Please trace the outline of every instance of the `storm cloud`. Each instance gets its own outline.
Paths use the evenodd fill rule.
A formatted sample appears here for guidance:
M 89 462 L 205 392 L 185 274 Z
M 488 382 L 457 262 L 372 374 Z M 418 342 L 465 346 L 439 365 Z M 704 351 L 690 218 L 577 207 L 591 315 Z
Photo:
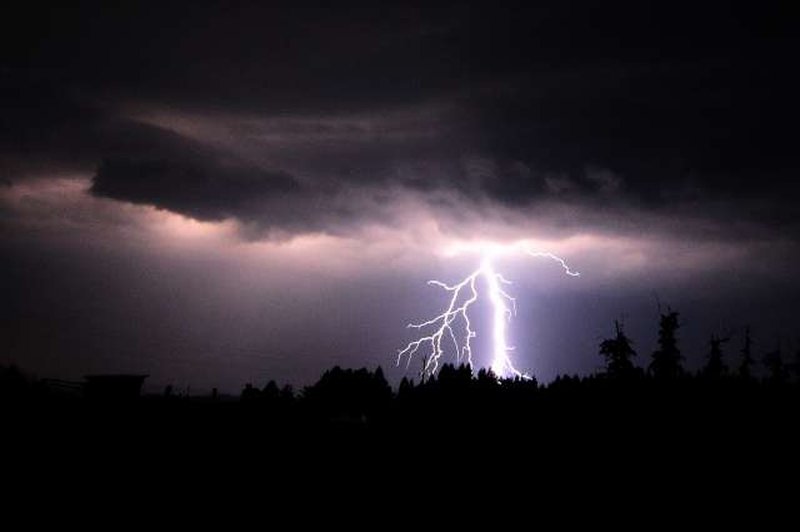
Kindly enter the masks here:
M 544 4 L 522 10 L 463 4 L 435 10 L 419 10 L 400 5 L 377 9 L 268 8 L 254 4 L 220 12 L 210 5 L 151 7 L 133 3 L 116 9 L 84 2 L 78 9 L 56 8 L 31 12 L 19 7 L 15 24 L 27 24 L 22 41 L 7 42 L 12 58 L 5 68 L 2 152 L 21 165 L 81 166 L 93 170 L 93 193 L 123 201 L 146 203 L 205 221 L 232 218 L 284 233 L 335 230 L 339 214 L 348 226 L 360 215 L 382 218 L 378 207 L 357 202 L 384 203 L 394 194 L 439 191 L 474 205 L 486 200 L 523 211 L 550 200 L 595 207 L 613 195 L 625 197 L 621 209 L 638 202 L 662 210 L 711 198 L 729 203 L 728 216 L 743 216 L 757 223 L 785 223 L 795 212 L 786 195 L 797 193 L 790 131 L 796 116 L 796 77 L 786 63 L 786 51 L 795 39 L 772 4 L 758 9 L 723 2 L 691 11 L 626 2 L 593 6 Z M 761 205 L 775 201 L 781 206 L 766 213 Z

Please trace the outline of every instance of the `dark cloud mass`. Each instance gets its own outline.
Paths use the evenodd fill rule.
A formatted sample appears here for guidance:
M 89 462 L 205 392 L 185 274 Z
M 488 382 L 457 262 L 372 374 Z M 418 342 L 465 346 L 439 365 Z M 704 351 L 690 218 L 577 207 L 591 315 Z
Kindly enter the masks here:
M 563 238 L 585 235 L 691 243 L 765 245 L 795 258 L 799 233 L 796 131 L 798 121 L 797 22 L 786 2 L 706 2 L 683 6 L 673 2 L 532 2 L 524 6 L 499 3 L 461 2 L 429 8 L 395 2 L 331 7 L 302 2 L 86 2 L 10 2 L 0 25 L 0 191 L 20 190 L 38 180 L 69 177 L 87 182 L 80 209 L 152 207 L 199 221 L 235 223 L 245 239 L 287 241 L 312 234 L 351 237 L 373 226 L 403 232 L 419 219 L 432 220 L 438 231 L 455 235 L 521 235 L 535 228 L 537 238 Z M 0 213 L 7 235 L 22 235 L 15 219 L 35 216 L 31 201 L 23 198 L 12 214 Z
M 257 169 L 235 166 L 227 168 L 221 165 L 195 162 L 177 162 L 166 160 L 135 161 L 120 159 L 109 159 L 102 163 L 94 179 L 92 192 L 97 195 L 139 203 L 150 204 L 185 214 L 200 220 L 220 221 L 230 217 L 247 216 L 248 212 L 262 209 L 274 197 L 295 190 L 297 185 L 290 176 L 281 174 L 270 174 Z
M 553 3 L 517 9 L 466 3 L 432 10 L 399 5 L 376 8 L 265 7 L 256 3 L 233 6 L 131 3 L 116 6 L 80 2 L 76 7 L 18 8 L 6 19 L 18 29 L 6 43 L 3 151 L 20 157 L 101 166 L 93 192 L 122 200 L 145 202 L 201 219 L 253 218 L 257 203 L 279 192 L 315 195 L 314 187 L 293 187 L 287 174 L 304 171 L 313 185 L 365 185 L 397 178 L 399 168 L 417 174 L 400 181 L 401 186 L 451 188 L 471 195 L 486 194 L 498 201 L 523 206 L 549 192 L 564 193 L 593 182 L 583 179 L 589 167 L 615 173 L 635 197 L 658 205 L 691 195 L 718 195 L 738 201 L 796 193 L 790 129 L 796 118 L 796 76 L 787 63 L 794 38 L 780 3 L 757 7 L 733 3 L 713 3 L 691 9 L 618 1 L 603 6 Z M 230 164 L 202 155 L 187 161 L 186 147 L 161 147 L 156 155 L 147 144 L 162 143 L 167 132 L 122 122 L 129 101 L 191 115 L 225 113 L 267 121 L 295 117 L 305 121 L 300 129 L 284 129 L 258 143 L 244 126 L 224 132 L 235 141 L 250 142 L 249 158 L 258 160 L 257 149 L 276 151 L 276 162 L 303 162 L 299 169 L 242 160 Z M 447 103 L 452 111 L 437 121 L 406 121 L 395 113 L 378 126 L 355 123 L 353 117 L 379 118 L 399 108 L 411 111 Z M 466 175 L 464 160 L 488 160 L 492 170 L 478 182 Z M 393 137 L 390 128 L 403 126 L 408 129 Z M 295 145 L 280 144 L 294 135 Z
M 343 187 L 394 184 L 413 189 L 441 188 L 522 208 L 551 195 L 588 197 L 611 190 L 586 175 L 615 174 L 616 191 L 658 207 L 709 195 L 732 201 L 731 209 L 757 211 L 757 201 L 780 199 L 781 212 L 794 209 L 784 198 L 797 193 L 791 130 L 796 118 L 797 77 L 787 62 L 795 38 L 781 4 L 712 3 L 691 9 L 627 2 L 590 5 L 552 3 L 520 8 L 465 4 L 429 10 L 397 5 L 374 8 L 267 7 L 257 3 L 232 6 L 132 3 L 111 6 L 88 2 L 72 7 L 17 7 L 6 20 L 18 29 L 5 43 L 3 153 L 20 165 L 80 165 L 98 169 L 92 192 L 120 200 L 147 203 L 204 220 L 228 217 L 299 231 L 306 225 L 272 214 L 259 221 L 258 205 L 281 195 L 322 219 L 308 226 L 323 231 L 324 219 L 335 225 L 335 216 L 324 216 L 318 188 L 337 197 Z M 171 110 L 189 117 L 225 115 L 238 118 L 224 125 L 228 146 L 211 149 L 159 127 L 144 128 L 129 117 L 130 105 Z M 259 128 L 277 123 L 281 128 L 259 137 Z M 424 116 L 437 106 L 449 108 L 438 116 Z M 484 161 L 483 173 L 476 173 L 476 161 Z

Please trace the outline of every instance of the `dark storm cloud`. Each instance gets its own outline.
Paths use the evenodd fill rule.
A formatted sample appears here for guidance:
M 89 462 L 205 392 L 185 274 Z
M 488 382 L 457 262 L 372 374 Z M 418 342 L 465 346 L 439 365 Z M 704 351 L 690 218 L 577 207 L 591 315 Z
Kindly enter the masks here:
M 103 162 L 95 177 L 91 192 L 97 195 L 137 203 L 151 204 L 206 221 L 218 221 L 234 217 L 246 217 L 247 213 L 255 210 L 263 211 L 265 204 L 276 196 L 298 192 L 298 185 L 290 176 L 278 173 L 268 173 L 258 169 L 239 166 L 226 167 L 217 163 L 205 161 L 178 162 L 167 160 L 150 160 L 110 159 Z
M 443 191 L 471 202 L 490 201 L 524 212 L 542 201 L 621 212 L 633 205 L 656 212 L 690 204 L 712 217 L 744 216 L 762 224 L 784 226 L 793 219 L 797 164 L 792 148 L 798 84 L 789 57 L 796 38 L 780 4 L 709 3 L 686 10 L 672 5 L 652 6 L 641 2 L 585 3 L 547 2 L 520 9 L 472 3 L 425 10 L 396 4 L 367 8 L 275 7 L 246 2 L 224 7 L 209 2 L 156 4 L 83 2 L 71 7 L 11 8 L 3 44 L 3 123 L 0 146 L 7 181 L 30 169 L 95 171 L 94 194 L 125 201 L 150 204 L 203 220 L 233 219 L 288 231 L 318 230 L 381 215 L 379 203 L 399 190 L 415 192 Z M 256 118 L 225 130 L 229 142 L 222 145 L 133 119 L 124 111 L 131 100 L 191 116 L 231 115 Z M 430 106 L 448 106 L 448 113 L 425 115 Z

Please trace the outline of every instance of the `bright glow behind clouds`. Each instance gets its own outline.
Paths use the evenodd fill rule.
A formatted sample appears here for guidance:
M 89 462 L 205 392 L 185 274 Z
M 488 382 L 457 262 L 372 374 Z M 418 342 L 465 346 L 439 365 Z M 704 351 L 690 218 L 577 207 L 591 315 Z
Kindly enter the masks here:
M 474 331 L 489 331 L 478 339 L 513 337 L 514 341 L 479 348 L 502 354 L 516 344 L 515 360 L 521 369 L 549 375 L 575 367 L 575 359 L 550 353 L 548 343 L 532 345 L 543 332 L 568 325 L 577 315 L 552 307 L 545 316 L 535 312 L 538 305 L 557 297 L 568 308 L 596 290 L 641 290 L 641 300 L 650 305 L 653 287 L 675 286 L 703 273 L 704 278 L 729 279 L 771 274 L 769 257 L 780 257 L 780 245 L 679 239 L 660 233 L 637 236 L 581 231 L 562 238 L 529 238 L 538 233 L 535 222 L 511 225 L 490 216 L 468 216 L 457 223 L 432 214 L 427 204 L 407 195 L 388 208 L 406 214 L 386 224 L 366 223 L 348 235 L 304 234 L 282 241 L 252 239 L 236 221 L 200 222 L 164 210 L 94 197 L 88 193 L 89 175 L 31 179 L 0 189 L 3 223 L 14 230 L 2 233 L 4 243 L 19 242 L 32 249 L 49 249 L 65 256 L 91 252 L 91 258 L 74 259 L 81 264 L 92 265 L 81 284 L 97 301 L 87 308 L 73 293 L 51 288 L 58 301 L 86 323 L 69 327 L 95 336 L 104 332 L 101 321 L 116 315 L 126 328 L 149 322 L 156 315 L 147 335 L 162 342 L 138 348 L 104 344 L 102 352 L 129 349 L 131 365 L 108 366 L 99 359 L 93 365 L 75 364 L 76 371 L 129 370 L 151 372 L 156 383 L 181 375 L 195 386 L 236 386 L 265 374 L 299 383 L 311 381 L 330 365 L 388 364 L 402 336 L 399 326 L 411 316 L 423 315 L 442 300 L 434 291 L 418 289 L 432 276 L 442 279 L 463 278 L 486 253 L 498 255 L 494 266 L 516 282 L 512 289 L 522 304 L 516 327 L 507 328 L 507 312 L 496 304 L 494 314 L 475 323 Z M 519 249 L 549 250 L 568 259 L 585 274 L 575 283 L 558 264 L 533 260 Z M 70 349 L 59 348 L 42 363 L 31 353 L 21 363 L 47 373 Z M 122 291 L 104 295 L 100 277 L 113 274 Z M 17 353 L 37 349 L 32 336 L 18 341 Z M 591 357 L 596 335 L 604 330 L 590 329 L 584 345 Z M 42 313 L 50 303 L 31 297 L 28 304 Z M 116 334 L 124 344 L 142 332 L 134 330 Z M 604 321 L 626 307 L 606 311 L 598 307 Z M 494 356 L 496 372 L 503 366 L 502 357 Z M 102 264 L 115 264 L 113 273 Z

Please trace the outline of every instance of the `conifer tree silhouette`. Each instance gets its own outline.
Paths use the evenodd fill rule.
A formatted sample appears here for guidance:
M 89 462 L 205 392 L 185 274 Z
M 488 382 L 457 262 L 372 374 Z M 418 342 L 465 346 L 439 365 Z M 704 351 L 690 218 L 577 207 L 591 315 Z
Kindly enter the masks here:
M 788 378 L 788 371 L 786 365 L 783 360 L 781 348 L 779 347 L 773 351 L 766 353 L 763 357 L 763 362 L 768 372 L 768 381 L 772 384 L 782 384 L 786 382 Z
M 712 379 L 719 379 L 727 374 L 727 366 L 724 364 L 721 345 L 729 340 L 726 338 L 720 338 L 716 335 L 712 335 L 710 341 L 710 349 L 707 363 L 702 372 L 703 376 Z
M 660 318 L 658 340 L 659 348 L 653 353 L 651 363 L 649 369 L 653 376 L 660 379 L 671 379 L 683 375 L 683 368 L 681 362 L 683 358 L 677 345 L 676 331 L 679 327 L 678 313 L 669 309 L 666 314 L 661 314 Z
M 606 374 L 613 377 L 623 377 L 630 376 L 634 370 L 632 359 L 637 354 L 632 347 L 632 342 L 625 334 L 622 326 L 618 320 L 615 320 L 615 326 L 616 334 L 614 338 L 609 338 L 602 341 L 600 345 L 600 354 L 605 358 L 606 364 Z
M 741 360 L 738 371 L 738 375 L 743 379 L 748 380 L 752 378 L 752 368 L 754 361 L 752 354 L 752 341 L 750 327 L 746 327 L 745 334 L 744 343 L 740 352 L 741 356 Z

